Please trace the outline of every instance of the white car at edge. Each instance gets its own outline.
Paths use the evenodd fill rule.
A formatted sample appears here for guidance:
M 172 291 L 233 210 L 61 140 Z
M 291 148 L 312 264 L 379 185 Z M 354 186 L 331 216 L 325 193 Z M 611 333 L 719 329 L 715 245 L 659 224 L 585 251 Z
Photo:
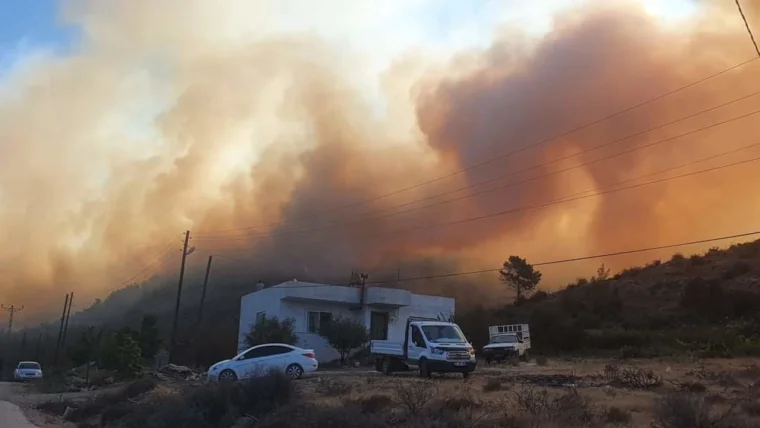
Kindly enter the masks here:
M 289 378 L 298 379 L 304 374 L 317 370 L 318 366 L 314 350 L 299 348 L 291 345 L 278 343 L 271 343 L 252 347 L 242 352 L 233 358 L 216 363 L 209 368 L 207 377 L 209 381 L 234 381 L 263 375 L 272 370 L 279 370 L 284 372 Z
M 14 380 L 18 381 L 31 380 L 37 380 L 42 379 L 43 373 L 40 365 L 38 362 L 30 361 L 20 361 L 14 371 Z

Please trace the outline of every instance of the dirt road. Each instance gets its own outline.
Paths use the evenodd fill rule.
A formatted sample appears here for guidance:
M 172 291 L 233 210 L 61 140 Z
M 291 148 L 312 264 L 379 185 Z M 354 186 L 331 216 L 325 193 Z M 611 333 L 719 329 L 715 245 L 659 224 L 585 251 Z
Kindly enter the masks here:
M 28 421 L 18 406 L 7 401 L 12 393 L 13 384 L 4 382 L 0 382 L 0 427 L 7 428 L 38 428 Z

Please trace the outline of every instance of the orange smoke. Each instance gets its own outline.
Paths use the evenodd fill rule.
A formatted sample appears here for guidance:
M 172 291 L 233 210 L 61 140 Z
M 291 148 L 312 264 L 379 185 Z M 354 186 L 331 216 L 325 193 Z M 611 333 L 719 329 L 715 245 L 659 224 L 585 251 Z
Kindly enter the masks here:
M 758 165 L 750 164 L 639 188 L 498 216 L 492 214 L 560 199 L 756 143 L 757 116 L 749 116 L 679 138 L 673 137 L 760 110 L 760 95 L 697 116 L 698 112 L 760 90 L 755 78 L 758 61 L 574 133 L 566 132 L 750 59 L 755 54 L 737 12 L 723 4 L 706 4 L 704 13 L 676 29 L 662 25 L 636 5 L 597 3 L 557 15 L 552 31 L 540 39 L 518 36 L 508 28 L 488 48 L 457 53 L 442 64 L 413 56 L 402 58 L 381 77 L 388 111 L 378 116 L 377 107 L 351 80 L 354 62 L 336 46 L 307 36 L 260 36 L 245 44 L 226 41 L 222 17 L 210 23 L 206 33 L 188 23 L 209 12 L 197 5 L 185 7 L 174 23 L 161 19 L 157 6 L 140 3 L 128 12 L 81 0 L 66 17 L 84 30 L 84 43 L 72 56 L 34 59 L 7 78 L 16 93 L 0 102 L 0 260 L 6 272 L 0 283 L 2 301 L 23 302 L 39 317 L 54 315 L 65 292 L 75 290 L 79 302 L 88 302 L 125 282 L 140 282 L 157 271 L 174 282 L 181 232 L 190 228 L 197 253 L 190 258 L 191 276 L 211 253 L 244 261 L 219 268 L 237 278 L 275 277 L 343 281 L 353 269 L 370 272 L 370 280 L 392 278 L 401 265 L 402 277 L 496 267 L 512 253 L 537 261 L 676 242 L 752 230 L 760 204 L 760 196 L 750 188 Z M 551 268 L 544 277 L 547 287 L 594 269 L 595 262 Z M 436 280 L 427 287 L 489 290 L 495 277 Z M 661 175 L 657 178 L 760 155 L 758 146 Z M 469 166 L 558 136 L 562 137 L 475 168 Z M 607 261 L 617 269 L 657 254 Z M 629 139 L 625 137 L 690 115 L 696 116 Z M 464 198 L 489 189 L 527 180 L 532 181 Z M 575 156 L 600 144 L 622 140 Z M 642 147 L 606 161 L 602 158 Z

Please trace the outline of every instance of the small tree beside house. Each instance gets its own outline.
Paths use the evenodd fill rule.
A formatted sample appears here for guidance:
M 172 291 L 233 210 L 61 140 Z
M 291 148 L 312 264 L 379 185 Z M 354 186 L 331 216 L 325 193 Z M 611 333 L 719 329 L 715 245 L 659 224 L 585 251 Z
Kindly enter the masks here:
M 290 318 L 280 320 L 276 317 L 264 317 L 256 323 L 252 324 L 250 330 L 245 337 L 245 342 L 248 347 L 269 343 L 280 343 L 294 345 L 297 341 L 297 337 L 294 330 L 294 320 Z
M 320 335 L 324 337 L 333 348 L 340 353 L 340 365 L 345 364 L 347 356 L 353 351 L 359 349 L 369 341 L 369 335 L 365 326 L 361 323 L 351 318 L 339 317 L 331 321 L 320 329 Z

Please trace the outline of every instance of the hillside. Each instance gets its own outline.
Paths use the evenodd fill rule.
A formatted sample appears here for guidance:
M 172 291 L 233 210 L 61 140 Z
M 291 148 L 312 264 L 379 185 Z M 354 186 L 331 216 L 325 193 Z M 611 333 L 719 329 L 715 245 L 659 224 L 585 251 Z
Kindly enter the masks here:
M 538 291 L 520 306 L 486 307 L 464 303 L 459 298 L 457 321 L 478 348 L 487 342 L 487 326 L 500 323 L 525 322 L 531 323 L 534 351 L 546 353 L 579 353 L 639 355 L 643 356 L 691 353 L 710 356 L 760 354 L 758 319 L 760 312 L 760 240 L 688 257 L 677 254 L 667 261 L 655 260 L 642 267 L 632 267 L 606 279 L 580 279 L 566 288 L 552 293 Z M 215 282 L 208 292 L 202 326 L 197 324 L 200 283 L 193 277 L 186 283 L 180 317 L 181 362 L 207 364 L 229 356 L 236 348 L 240 296 L 253 291 L 253 283 L 248 278 L 232 276 Z M 72 314 L 67 343 L 71 344 L 86 327 L 95 325 L 111 331 L 127 326 L 137 329 L 144 314 L 156 315 L 162 336 L 168 341 L 176 293 L 176 283 L 172 280 L 154 281 L 117 291 L 103 301 L 80 313 Z M 30 338 L 44 332 L 39 359 L 52 359 L 59 323 L 54 322 L 26 331 Z M 266 283 L 277 283 L 279 278 L 263 278 Z M 440 292 L 450 291 L 450 284 L 442 284 Z M 15 336 L 15 344 L 22 340 L 19 331 Z M 29 344 L 27 354 L 33 350 Z
M 621 353 L 627 356 L 652 356 L 686 352 L 704 356 L 760 355 L 760 240 L 749 243 L 734 245 L 727 249 L 712 248 L 705 253 L 686 257 L 677 253 L 668 261 L 654 260 L 645 266 L 629 268 L 607 279 L 581 279 L 554 293 L 537 292 L 521 305 L 507 307 L 491 311 L 479 308 L 458 312 L 458 320 L 476 343 L 481 344 L 487 341 L 487 325 L 493 323 L 530 322 L 534 349 L 548 353 L 593 351 Z

